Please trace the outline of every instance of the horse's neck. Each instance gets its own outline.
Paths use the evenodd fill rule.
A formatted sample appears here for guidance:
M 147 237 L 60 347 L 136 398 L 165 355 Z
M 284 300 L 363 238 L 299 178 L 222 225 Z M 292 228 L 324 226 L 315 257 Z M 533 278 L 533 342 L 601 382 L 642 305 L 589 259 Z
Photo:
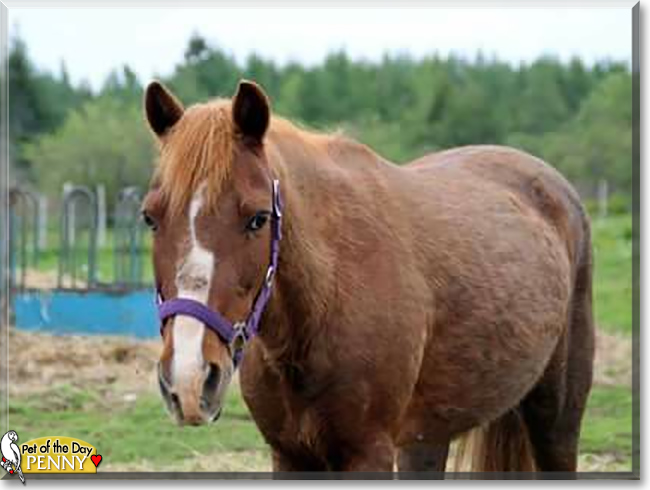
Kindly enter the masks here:
M 313 141 L 304 142 L 299 138 L 282 140 L 269 145 L 269 156 L 275 172 L 280 180 L 284 203 L 283 238 L 280 247 L 280 261 L 272 298 L 265 323 L 262 327 L 262 340 L 272 357 L 289 357 L 293 363 L 304 354 L 310 342 L 327 321 L 326 315 L 336 304 L 337 286 L 337 255 L 336 244 L 342 233 L 347 233 L 346 219 L 352 211 L 349 206 L 355 201 L 356 187 L 349 174 L 341 171 L 340 165 L 355 165 L 360 158 L 373 158 L 373 154 L 352 143 L 329 141 L 324 137 L 319 136 Z M 339 150 L 338 145 L 352 145 L 347 148 Z

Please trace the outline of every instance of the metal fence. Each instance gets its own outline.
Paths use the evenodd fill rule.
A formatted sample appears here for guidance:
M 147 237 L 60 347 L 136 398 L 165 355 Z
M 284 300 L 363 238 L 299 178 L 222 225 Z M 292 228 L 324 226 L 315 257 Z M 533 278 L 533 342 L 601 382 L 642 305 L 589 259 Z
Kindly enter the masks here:
M 143 231 L 140 218 L 141 196 L 138 187 L 128 187 L 119 191 L 114 211 L 113 235 L 114 239 L 114 282 L 121 287 L 137 287 L 143 283 L 143 259 L 141 251 L 143 246 Z
M 81 269 L 85 267 L 86 275 L 86 288 L 95 287 L 97 278 L 96 268 L 97 264 L 98 244 L 97 236 L 98 232 L 98 215 L 97 202 L 95 196 L 91 190 L 85 187 L 68 187 L 64 192 L 62 207 L 60 233 L 59 262 L 57 284 L 59 289 L 65 287 L 65 277 L 69 278 L 69 287 L 74 288 L 78 287 L 79 276 L 83 273 Z M 85 263 L 79 260 L 79 250 L 83 245 L 79 237 L 83 231 L 87 232 L 86 257 Z M 85 230 L 84 229 L 84 213 L 86 217 Z
M 156 316 L 153 301 L 153 288 L 145 273 L 144 261 L 149 257 L 140 215 L 141 194 L 136 187 L 127 187 L 119 192 L 115 201 L 109 227 L 113 237 L 105 247 L 100 247 L 100 208 L 96 191 L 82 186 L 66 186 L 61 199 L 58 230 L 43 228 L 45 207 L 40 204 L 39 196 L 25 189 L 15 188 L 10 190 L 10 219 L 9 242 L 10 286 L 11 291 L 10 314 L 17 329 L 80 334 L 114 334 L 147 337 L 157 334 Z M 57 247 L 53 249 L 43 249 L 40 244 L 44 243 L 43 233 L 58 234 Z
M 20 284 L 24 288 L 26 284 L 26 274 L 29 266 L 37 267 L 39 257 L 38 240 L 39 234 L 38 221 L 39 209 L 37 195 L 25 189 L 12 188 L 9 192 L 10 213 L 9 218 L 9 249 L 10 285 Z

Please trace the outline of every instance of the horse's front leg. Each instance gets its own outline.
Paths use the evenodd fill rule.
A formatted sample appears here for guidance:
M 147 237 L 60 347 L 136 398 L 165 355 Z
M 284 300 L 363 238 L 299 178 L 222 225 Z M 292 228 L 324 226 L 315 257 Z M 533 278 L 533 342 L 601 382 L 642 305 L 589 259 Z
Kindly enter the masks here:
M 450 441 L 436 443 L 414 442 L 406 445 L 400 448 L 397 460 L 398 472 L 399 479 L 444 479 L 447 459 L 449 450 Z
M 290 477 L 287 473 L 296 472 L 312 472 L 316 471 L 321 472 L 327 470 L 326 466 L 320 461 L 315 458 L 302 455 L 287 454 L 279 450 L 274 449 L 272 453 L 272 461 L 273 471 L 277 478 L 280 479 Z
M 344 455 L 339 468 L 331 468 L 336 471 L 357 472 L 388 472 L 387 478 L 392 478 L 392 474 L 396 455 L 396 449 L 392 440 L 387 436 L 377 436 L 366 440 L 364 443 L 354 445 L 343 452 Z

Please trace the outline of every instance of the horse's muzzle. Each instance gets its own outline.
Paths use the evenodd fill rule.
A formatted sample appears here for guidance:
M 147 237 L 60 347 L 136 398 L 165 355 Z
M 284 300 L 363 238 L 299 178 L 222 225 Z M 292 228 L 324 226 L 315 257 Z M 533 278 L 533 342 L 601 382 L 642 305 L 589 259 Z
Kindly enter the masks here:
M 158 367 L 158 379 L 160 391 L 168 410 L 180 425 L 191 425 L 196 426 L 216 421 L 221 413 L 221 385 L 223 381 L 220 368 L 216 364 L 208 363 L 204 370 L 203 379 L 198 390 L 188 386 L 174 386 L 170 380 L 165 376 L 164 370 L 159 362 Z

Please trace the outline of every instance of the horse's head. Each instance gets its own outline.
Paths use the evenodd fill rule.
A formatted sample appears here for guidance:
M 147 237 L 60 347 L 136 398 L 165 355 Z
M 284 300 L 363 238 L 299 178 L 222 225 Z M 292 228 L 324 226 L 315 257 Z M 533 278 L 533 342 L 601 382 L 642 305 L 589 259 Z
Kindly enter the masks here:
M 258 86 L 250 82 L 241 82 L 232 100 L 220 100 L 184 108 L 172 94 L 159 83 L 154 82 L 146 89 L 145 110 L 149 125 L 159 141 L 160 161 L 143 205 L 143 217 L 153 233 L 153 256 L 155 279 L 160 294 L 163 299 L 187 298 L 206 306 L 233 325 L 246 320 L 264 283 L 269 263 L 271 241 L 272 177 L 264 148 L 264 137 L 270 121 L 270 107 L 267 97 Z M 225 392 L 234 372 L 232 346 L 195 316 L 177 312 L 165 319 L 162 329 L 164 347 L 158 367 L 160 388 L 169 409 L 180 423 L 196 425 L 214 420 L 219 416 Z

